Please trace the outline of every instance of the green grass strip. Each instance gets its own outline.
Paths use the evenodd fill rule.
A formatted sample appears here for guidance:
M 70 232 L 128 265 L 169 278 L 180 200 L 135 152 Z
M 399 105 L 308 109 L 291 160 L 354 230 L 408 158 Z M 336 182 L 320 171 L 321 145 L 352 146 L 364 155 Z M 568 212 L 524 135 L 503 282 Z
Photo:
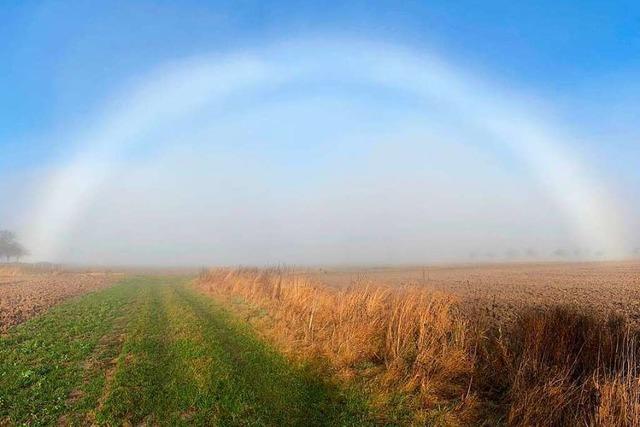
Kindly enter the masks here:
M 246 323 L 238 320 L 217 303 L 189 289 L 181 278 L 132 278 L 107 290 L 75 299 L 10 331 L 9 335 L 0 341 L 0 425 L 49 425 L 53 424 L 148 425 L 288 426 L 359 425 L 371 424 L 371 415 L 363 397 L 358 393 L 339 388 L 308 367 L 294 365 L 254 334 Z
M 80 393 L 86 379 L 83 374 L 86 362 L 91 356 L 103 337 L 111 332 L 119 317 L 123 316 L 129 303 L 138 291 L 138 287 L 128 282 L 102 291 L 72 299 L 42 315 L 11 329 L 8 334 L 0 339 L 0 424 L 19 425 L 47 425 L 56 424 L 62 415 L 71 411 L 82 399 L 74 398 L 74 392 Z

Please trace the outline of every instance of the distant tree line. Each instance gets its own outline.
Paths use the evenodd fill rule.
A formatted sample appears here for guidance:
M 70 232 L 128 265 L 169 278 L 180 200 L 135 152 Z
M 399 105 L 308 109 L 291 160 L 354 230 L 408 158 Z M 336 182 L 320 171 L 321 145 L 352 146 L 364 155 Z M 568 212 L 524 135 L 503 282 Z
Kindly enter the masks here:
M 19 262 L 22 257 L 28 255 L 28 251 L 26 249 L 22 244 L 18 242 L 15 233 L 7 230 L 0 230 L 0 259 L 10 262 L 12 258 Z

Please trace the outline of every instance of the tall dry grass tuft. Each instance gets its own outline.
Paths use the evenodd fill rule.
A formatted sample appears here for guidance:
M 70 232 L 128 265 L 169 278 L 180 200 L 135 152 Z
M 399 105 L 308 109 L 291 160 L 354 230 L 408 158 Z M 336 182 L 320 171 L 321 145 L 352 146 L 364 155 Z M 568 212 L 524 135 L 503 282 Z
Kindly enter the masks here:
M 422 415 L 436 408 L 448 408 L 447 424 L 501 423 L 522 426 L 591 425 L 618 426 L 640 425 L 640 365 L 638 335 L 622 317 L 598 315 L 575 307 L 529 308 L 508 321 L 461 312 L 454 297 L 415 286 L 389 287 L 359 280 L 347 288 L 331 288 L 287 269 L 243 269 L 219 269 L 203 272 L 197 284 L 203 291 L 224 297 L 237 297 L 267 311 L 272 319 L 270 332 L 283 346 L 304 356 L 321 357 L 344 376 L 372 373 L 383 393 L 402 392 L 415 397 L 419 403 L 416 412 Z
M 347 376 L 364 367 L 379 367 L 383 374 L 379 377 L 391 388 L 418 395 L 426 406 L 461 398 L 467 391 L 467 382 L 474 364 L 468 352 L 467 334 L 468 328 L 462 317 L 456 315 L 454 300 L 450 295 L 433 293 L 417 287 L 394 288 L 363 283 L 357 283 L 345 289 L 330 288 L 284 269 L 272 269 L 260 270 L 244 268 L 235 270 L 218 269 L 202 273 L 199 285 L 209 292 L 240 296 L 247 301 L 267 309 L 274 319 L 279 336 L 291 345 L 305 353 L 320 356 Z
M 510 425 L 613 425 L 617 426 L 640 425 L 639 397 L 640 393 L 637 332 L 631 329 L 622 317 L 604 316 L 575 307 L 558 306 L 544 309 L 529 309 L 519 315 L 518 319 L 505 329 L 496 326 L 490 333 L 476 362 L 479 387 L 484 387 L 484 397 L 501 404 L 505 412 L 505 421 Z

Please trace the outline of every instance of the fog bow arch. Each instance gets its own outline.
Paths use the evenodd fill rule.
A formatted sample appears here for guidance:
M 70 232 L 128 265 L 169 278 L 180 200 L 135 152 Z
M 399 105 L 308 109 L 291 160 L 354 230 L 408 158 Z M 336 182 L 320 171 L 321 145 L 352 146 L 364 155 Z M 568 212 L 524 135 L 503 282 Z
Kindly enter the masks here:
M 396 46 L 339 40 L 328 42 L 304 42 L 279 45 L 257 50 L 191 58 L 160 67 L 141 80 L 139 84 L 114 98 L 101 116 L 75 137 L 76 152 L 66 165 L 51 177 L 30 226 L 28 240 L 38 258 L 56 260 L 64 237 L 90 200 L 98 184 L 109 177 L 113 165 L 126 150 L 140 143 L 139 136 L 158 126 L 163 126 L 213 104 L 223 106 L 233 100 L 235 95 L 294 82 L 362 83 L 430 100 L 436 99 L 476 126 L 482 128 L 527 163 L 530 169 L 559 207 L 580 240 L 591 247 L 601 248 L 608 256 L 615 257 L 623 253 L 621 231 L 612 214 L 611 203 L 587 170 L 577 162 L 568 149 L 567 138 L 556 129 L 528 112 L 527 108 L 510 95 L 465 74 L 434 54 L 425 54 Z

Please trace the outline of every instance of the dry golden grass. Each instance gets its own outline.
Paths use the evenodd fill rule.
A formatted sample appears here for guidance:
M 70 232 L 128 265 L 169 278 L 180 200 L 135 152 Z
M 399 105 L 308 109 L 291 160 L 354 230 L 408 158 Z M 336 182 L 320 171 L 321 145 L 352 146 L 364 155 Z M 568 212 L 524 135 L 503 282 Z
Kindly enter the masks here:
M 469 375 L 472 364 L 466 351 L 466 326 L 464 321 L 453 313 L 454 305 L 451 296 L 438 294 L 417 288 L 395 288 L 380 286 L 357 286 L 338 290 L 329 288 L 293 274 L 278 270 L 254 270 L 250 269 L 228 270 L 209 271 L 201 277 L 200 286 L 208 292 L 238 296 L 267 309 L 277 320 L 276 330 L 281 330 L 283 335 L 295 348 L 309 354 L 322 356 L 346 375 L 360 366 L 382 365 L 389 374 L 389 378 L 405 391 L 418 391 L 427 401 L 436 402 L 444 393 L 448 396 L 461 396 L 465 390 L 455 388 L 459 378 Z
M 523 307 L 506 322 L 486 311 L 463 311 L 457 297 L 427 287 L 377 285 L 356 279 L 348 286 L 326 286 L 313 277 L 282 269 L 217 269 L 203 273 L 196 284 L 200 289 L 219 298 L 239 298 L 268 312 L 270 321 L 259 325 L 280 347 L 301 357 L 325 359 L 340 378 L 368 377 L 381 401 L 383 412 L 389 396 L 400 393 L 412 398 L 415 424 L 433 422 L 452 425 L 503 424 L 514 425 L 637 425 L 640 418 L 640 387 L 638 333 L 625 318 L 576 307 Z
M 636 425 L 640 412 L 637 406 L 640 389 L 638 371 L 638 334 L 623 318 L 615 316 L 606 317 L 598 313 L 572 307 L 557 306 L 543 309 L 527 309 L 504 331 L 494 327 L 482 346 L 476 365 L 479 389 L 484 397 L 502 405 L 508 425 Z

